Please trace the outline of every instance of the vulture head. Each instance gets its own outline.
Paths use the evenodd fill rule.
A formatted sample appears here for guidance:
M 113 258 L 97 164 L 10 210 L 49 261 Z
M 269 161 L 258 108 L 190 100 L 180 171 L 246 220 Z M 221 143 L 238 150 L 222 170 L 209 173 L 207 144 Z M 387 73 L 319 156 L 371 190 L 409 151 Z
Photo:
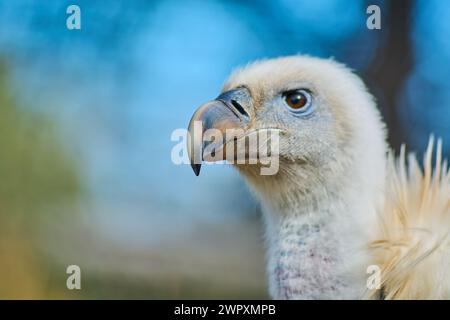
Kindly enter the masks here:
M 294 56 L 256 62 L 234 72 L 225 83 L 222 91 L 216 99 L 201 106 L 194 114 L 189 125 L 188 150 L 194 172 L 198 175 L 202 160 L 230 160 L 243 175 L 261 201 L 266 224 L 267 266 L 270 294 L 276 299 L 342 299 L 359 298 L 366 295 L 393 298 L 450 298 L 450 282 L 447 275 L 450 258 L 448 242 L 450 173 L 442 159 L 441 141 L 438 143 L 435 170 L 431 162 L 433 145 L 432 139 L 425 155 L 423 173 L 412 154 L 406 165 L 404 149 L 397 161 L 389 152 L 385 140 L 385 128 L 373 99 L 360 79 L 346 67 L 334 61 L 302 56 Z M 382 285 L 369 288 L 367 274 L 368 267 L 378 267 Z M 262 170 L 270 157 L 278 162 L 277 169 L 266 174 Z M 238 149 L 238 142 L 245 141 Z M 226 148 L 236 144 L 236 148 Z
M 232 142 L 259 133 L 267 133 L 266 149 L 270 142 L 271 134 L 277 134 L 275 155 L 279 164 L 275 174 L 261 174 L 262 163 L 234 163 L 256 192 L 265 200 L 269 199 L 274 206 L 284 206 L 293 201 L 297 204 L 300 197 L 316 198 L 324 193 L 331 194 L 342 189 L 342 185 L 358 174 L 358 170 L 365 170 L 364 176 L 368 176 L 364 185 L 371 184 L 379 179 L 369 177 L 377 173 L 383 172 L 385 147 L 385 137 L 384 128 L 372 97 L 360 79 L 344 66 L 334 61 L 304 56 L 293 56 L 255 62 L 234 72 L 225 83 L 222 91 L 216 99 L 201 106 L 194 114 L 189 125 L 190 137 L 187 143 L 193 170 L 198 176 L 202 160 L 209 160 L 208 148 L 216 150 L 221 149 L 224 158 L 230 159 L 226 155 L 225 146 Z M 216 129 L 223 133 L 223 139 L 211 139 L 204 133 L 211 129 Z M 243 155 L 248 158 L 251 150 L 261 148 L 260 143 L 248 146 Z M 231 138 L 225 133 L 236 128 L 240 133 Z M 202 130 L 194 130 L 195 123 L 201 124 Z M 354 179 L 351 183 L 357 186 L 360 182 Z

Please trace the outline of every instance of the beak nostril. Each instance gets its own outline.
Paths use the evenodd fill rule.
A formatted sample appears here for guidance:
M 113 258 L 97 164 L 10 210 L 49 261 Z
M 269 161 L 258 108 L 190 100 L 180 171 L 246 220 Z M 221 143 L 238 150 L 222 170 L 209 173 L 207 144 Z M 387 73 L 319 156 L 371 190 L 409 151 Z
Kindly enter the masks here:
M 249 115 L 248 114 L 242 106 L 235 100 L 231 100 L 231 103 L 236 109 L 240 114 L 248 118 L 249 118 Z

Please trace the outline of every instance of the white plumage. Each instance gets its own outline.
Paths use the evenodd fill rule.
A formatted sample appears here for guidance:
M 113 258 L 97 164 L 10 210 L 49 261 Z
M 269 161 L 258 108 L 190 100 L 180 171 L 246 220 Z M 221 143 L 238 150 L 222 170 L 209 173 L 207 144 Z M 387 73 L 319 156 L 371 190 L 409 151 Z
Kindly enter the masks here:
M 450 243 L 449 239 L 450 225 L 450 173 L 447 167 L 447 162 L 442 160 L 442 143 L 438 140 L 434 167 L 432 162 L 434 139 L 431 137 L 423 162 L 424 171 L 421 169 L 414 155 L 409 155 L 407 166 L 403 147 L 397 160 L 390 153 L 388 159 L 387 187 L 385 193 L 386 199 L 385 206 L 380 212 L 379 226 L 377 238 L 370 245 L 379 264 L 382 268 L 382 284 L 386 298 L 409 299 L 450 299 Z
M 238 127 L 249 132 L 273 129 L 280 130 L 280 166 L 277 175 L 266 176 L 260 175 L 260 165 L 240 164 L 236 165 L 262 204 L 266 226 L 267 266 L 270 294 L 277 299 L 306 299 L 403 298 L 450 298 L 450 246 L 448 235 L 450 228 L 450 175 L 446 163 L 442 159 L 442 144 L 438 142 L 434 171 L 432 166 L 433 138 L 426 153 L 423 172 L 412 155 L 406 165 L 404 148 L 398 160 L 389 152 L 385 139 L 385 128 L 373 99 L 360 79 L 344 66 L 333 61 L 301 56 L 294 56 L 256 62 L 236 71 L 227 81 L 218 102 L 202 106 L 194 115 L 191 121 L 201 120 L 207 128 L 223 128 Z M 308 98 L 308 113 L 300 113 L 287 104 L 286 97 L 292 93 Z M 367 267 L 377 265 L 381 271 L 381 289 L 367 288 Z M 191 138 L 189 147 L 192 162 L 199 150 L 203 150 L 204 143 Z M 200 163 L 193 163 L 194 170 L 199 173 Z

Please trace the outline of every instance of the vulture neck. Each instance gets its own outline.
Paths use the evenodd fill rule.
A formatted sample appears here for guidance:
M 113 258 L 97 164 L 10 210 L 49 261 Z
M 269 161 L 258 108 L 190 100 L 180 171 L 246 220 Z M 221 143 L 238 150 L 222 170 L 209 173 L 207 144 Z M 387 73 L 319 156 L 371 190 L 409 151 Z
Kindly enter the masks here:
M 384 175 L 384 160 L 379 153 L 376 163 L 368 161 L 369 167 L 360 168 L 350 165 L 351 171 L 338 173 L 326 177 L 311 168 L 294 168 L 280 165 L 280 168 L 289 168 L 289 172 L 280 172 L 277 176 L 262 178 L 246 175 L 249 181 L 261 199 L 266 225 L 268 272 L 270 293 L 274 299 L 352 299 L 361 298 L 366 290 L 367 268 L 372 263 L 366 247 L 376 226 L 376 210 L 383 187 Z M 309 181 L 314 183 L 308 184 L 300 181 Z M 377 172 L 377 176 L 367 172 Z

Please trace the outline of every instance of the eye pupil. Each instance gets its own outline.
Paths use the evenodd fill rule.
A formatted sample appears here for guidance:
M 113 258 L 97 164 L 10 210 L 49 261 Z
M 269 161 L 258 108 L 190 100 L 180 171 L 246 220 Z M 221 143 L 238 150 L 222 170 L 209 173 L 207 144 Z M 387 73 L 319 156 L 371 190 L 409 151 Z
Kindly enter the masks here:
M 308 102 L 307 98 L 303 93 L 299 92 L 294 92 L 286 95 L 286 101 L 289 106 L 294 109 L 300 109 L 304 107 L 307 103 Z

